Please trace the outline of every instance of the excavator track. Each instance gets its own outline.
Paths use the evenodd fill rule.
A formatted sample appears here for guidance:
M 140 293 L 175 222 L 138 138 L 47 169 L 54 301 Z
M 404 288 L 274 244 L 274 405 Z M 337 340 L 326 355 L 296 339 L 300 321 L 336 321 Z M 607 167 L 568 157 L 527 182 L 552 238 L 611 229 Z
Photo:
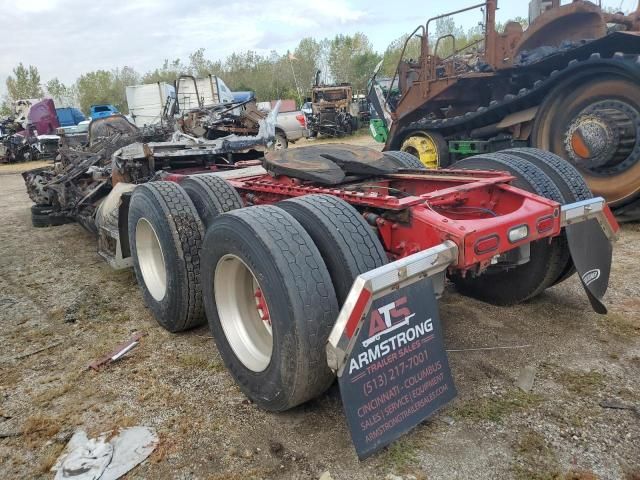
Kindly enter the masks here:
M 605 59 L 600 53 L 594 53 L 582 60 L 574 59 L 567 62 L 564 67 L 551 70 L 546 77 L 536 81 L 528 88 L 522 88 L 516 93 L 507 94 L 500 100 L 494 100 L 472 112 L 449 118 L 425 118 L 412 122 L 400 129 L 394 136 L 393 146 L 414 133 L 425 131 L 432 131 L 440 133 L 445 137 L 465 136 L 472 130 L 498 123 L 508 115 L 543 104 L 549 95 L 566 88 L 606 77 L 619 78 L 640 85 L 640 55 L 617 53 Z M 636 138 L 623 135 L 620 139 L 620 144 L 614 156 L 615 165 L 604 164 L 595 166 L 601 169 L 596 174 L 603 178 L 621 172 L 640 161 L 640 137 Z M 622 202 L 616 202 L 615 207 L 627 213 L 621 219 L 630 220 L 640 218 L 640 200 L 636 194 Z M 604 116 L 611 123 L 616 134 L 629 124 L 630 119 L 621 117 L 618 112 L 605 110 Z M 539 65 L 525 65 L 500 74 L 511 76 L 516 73 L 520 76 L 526 75 L 528 69 L 539 68 Z M 635 128 L 636 135 L 640 135 L 640 119 L 633 117 L 631 128 Z M 577 165 L 577 159 L 568 159 Z
M 581 76 L 592 75 L 597 72 L 604 74 L 608 72 L 622 74 L 635 81 L 640 82 L 640 55 L 626 55 L 618 52 L 611 58 L 605 59 L 598 53 L 594 53 L 585 61 L 571 60 L 563 70 L 552 70 L 546 79 L 537 81 L 529 88 L 521 88 L 517 94 L 506 94 L 501 101 L 495 100 L 491 101 L 489 105 L 480 107 L 474 112 L 468 112 L 463 115 L 448 118 L 434 119 L 424 118 L 410 123 L 405 127 L 398 131 L 396 138 L 404 138 L 414 132 L 425 130 L 433 130 L 449 136 L 496 123 L 503 119 L 506 115 L 539 105 L 544 96 L 567 78 L 576 79 L 576 75 Z

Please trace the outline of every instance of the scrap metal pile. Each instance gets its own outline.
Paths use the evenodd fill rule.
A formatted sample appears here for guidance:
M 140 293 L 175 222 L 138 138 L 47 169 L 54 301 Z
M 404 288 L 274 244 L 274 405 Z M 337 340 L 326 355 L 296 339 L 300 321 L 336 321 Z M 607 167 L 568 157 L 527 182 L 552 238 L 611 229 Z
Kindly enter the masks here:
M 177 169 L 199 168 L 204 169 L 231 164 L 237 160 L 234 155 L 267 148 L 272 144 L 275 134 L 275 120 L 278 110 L 277 106 L 268 118 L 261 118 L 255 135 L 239 135 L 233 134 L 211 139 L 195 137 L 179 130 L 173 131 L 165 126 L 154 126 L 140 130 L 120 114 L 92 121 L 89 128 L 88 142 L 85 146 L 75 147 L 61 146 L 57 160 L 53 166 L 36 169 L 23 173 L 29 196 L 36 205 L 32 208 L 33 226 L 42 227 L 73 220 L 78 222 L 90 231 L 97 233 L 95 218 L 97 208 L 117 183 L 139 184 L 162 177 L 169 171 Z M 195 125 L 208 125 L 200 116 L 201 121 Z

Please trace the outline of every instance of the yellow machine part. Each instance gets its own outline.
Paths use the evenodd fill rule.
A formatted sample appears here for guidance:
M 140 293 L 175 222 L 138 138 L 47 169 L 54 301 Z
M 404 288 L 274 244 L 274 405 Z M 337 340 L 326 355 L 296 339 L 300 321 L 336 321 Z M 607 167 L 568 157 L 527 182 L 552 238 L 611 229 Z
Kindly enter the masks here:
M 437 146 L 436 140 L 428 133 L 421 133 L 423 134 L 411 136 L 405 139 L 401 147 L 401 151 L 407 152 L 417 157 L 427 168 L 436 169 L 440 167 L 440 153 Z

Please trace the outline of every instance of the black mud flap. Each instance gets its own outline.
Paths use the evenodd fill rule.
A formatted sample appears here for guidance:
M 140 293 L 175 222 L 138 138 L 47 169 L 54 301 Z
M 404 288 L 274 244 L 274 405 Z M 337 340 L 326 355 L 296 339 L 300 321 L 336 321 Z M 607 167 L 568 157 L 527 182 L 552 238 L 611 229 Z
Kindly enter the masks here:
M 565 227 L 571 255 L 580 278 L 594 311 L 600 314 L 607 314 L 607 308 L 602 301 L 608 287 L 612 258 L 612 245 L 596 219 L 591 219 L 586 221 L 569 225 Z
M 439 245 L 398 260 L 359 275 L 354 282 L 330 335 L 327 346 L 327 363 L 337 374 L 346 415 L 357 456 L 363 459 L 375 453 L 432 415 L 457 395 L 443 342 L 443 334 L 440 322 L 436 290 L 440 292 L 446 269 L 458 258 L 458 249 L 455 243 L 447 241 Z
M 415 427 L 455 398 L 456 391 L 443 342 L 443 333 L 439 317 L 438 306 L 431 279 L 426 278 L 416 283 L 400 288 L 373 300 L 364 315 L 364 321 L 354 335 L 354 345 L 349 353 L 345 367 L 338 375 L 341 395 L 354 446 L 360 460 L 370 456 Z

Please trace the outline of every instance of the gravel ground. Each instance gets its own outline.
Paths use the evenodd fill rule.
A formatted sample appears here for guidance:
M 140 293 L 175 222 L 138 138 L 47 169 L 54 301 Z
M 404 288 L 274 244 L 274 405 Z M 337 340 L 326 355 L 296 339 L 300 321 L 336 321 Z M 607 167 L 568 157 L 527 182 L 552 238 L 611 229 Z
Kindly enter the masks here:
M 531 303 L 511 308 L 497 308 L 459 296 L 450 285 L 440 305 L 447 349 L 529 345 L 523 348 L 451 352 L 449 356 L 459 395 L 454 402 L 383 452 L 359 463 L 351 443 L 337 389 L 295 410 L 280 414 L 267 413 L 248 403 L 225 370 L 207 328 L 172 335 L 159 327 L 145 307 L 132 272 L 113 272 L 96 253 L 95 239 L 76 224 L 44 229 L 30 227 L 30 203 L 19 174 L 0 175 L 0 344 L 0 478 L 53 478 L 50 468 L 72 432 L 80 426 L 92 434 L 120 427 L 142 424 L 157 428 L 162 442 L 151 458 L 128 474 L 128 479 L 316 479 L 329 470 L 333 479 L 409 478 L 422 479 L 530 479 L 640 479 L 640 413 L 627 409 L 602 408 L 601 403 L 613 399 L 626 406 L 640 407 L 640 267 L 637 254 L 640 244 L 640 226 L 626 224 L 616 247 L 611 284 L 606 300 L 612 311 L 606 317 L 592 313 L 576 277 L 552 289 Z M 134 331 L 147 332 L 140 345 L 122 360 L 97 373 L 86 366 L 131 336 Z M 536 371 L 532 392 L 520 392 L 514 385 L 523 367 Z

